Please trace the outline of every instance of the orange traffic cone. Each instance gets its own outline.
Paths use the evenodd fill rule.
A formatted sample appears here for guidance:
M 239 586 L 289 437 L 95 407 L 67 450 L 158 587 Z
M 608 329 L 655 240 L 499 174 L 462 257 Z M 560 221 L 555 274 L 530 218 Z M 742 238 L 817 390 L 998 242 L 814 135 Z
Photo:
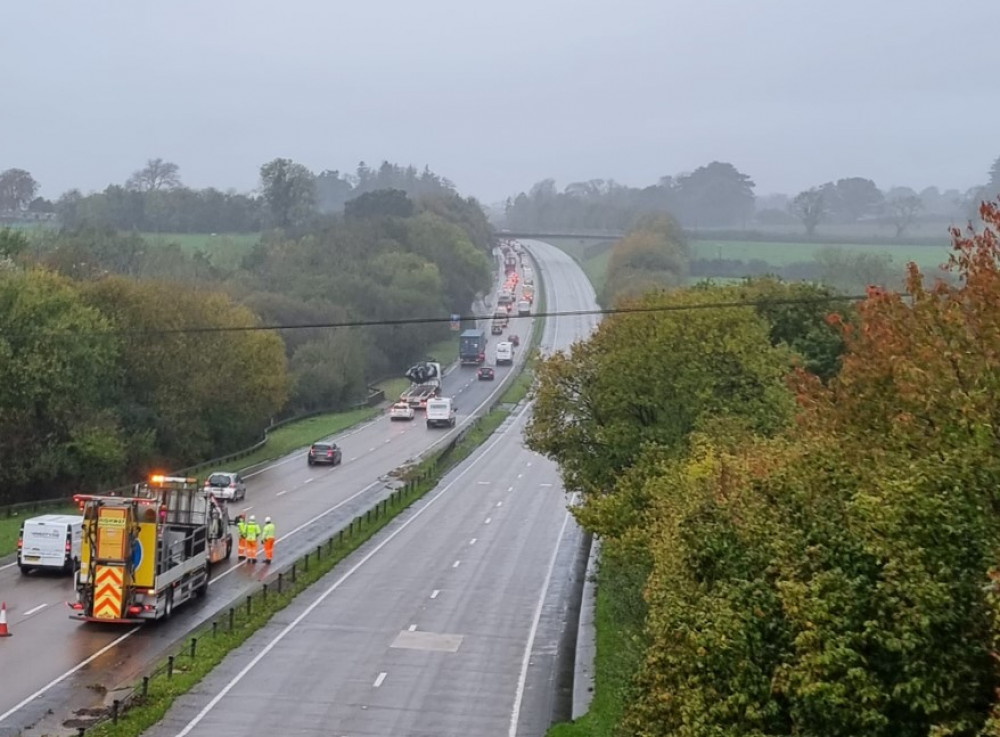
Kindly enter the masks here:
M 7 623 L 6 606 L 4 601 L 0 606 L 0 637 L 9 637 L 13 634 L 9 632 Z

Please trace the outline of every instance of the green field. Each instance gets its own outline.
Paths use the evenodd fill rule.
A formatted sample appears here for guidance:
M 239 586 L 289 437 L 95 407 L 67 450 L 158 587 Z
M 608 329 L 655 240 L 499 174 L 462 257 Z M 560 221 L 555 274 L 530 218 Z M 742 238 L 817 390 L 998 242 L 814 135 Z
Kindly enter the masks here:
M 146 232 L 141 234 L 144 239 L 153 244 L 165 245 L 173 243 L 179 245 L 186 253 L 194 253 L 200 251 L 206 254 L 214 265 L 225 268 L 233 268 L 238 266 L 243 257 L 248 254 L 261 237 L 258 233 L 239 234 L 234 233 L 212 234 L 170 233 L 154 233 Z
M 813 261 L 819 251 L 836 250 L 845 253 L 864 253 L 884 255 L 901 268 L 911 261 L 916 262 L 924 271 L 933 271 L 947 261 L 950 250 L 948 245 L 931 246 L 903 244 L 898 245 L 878 244 L 835 244 L 735 241 L 693 240 L 690 244 L 692 259 L 715 259 L 762 260 L 774 266 L 783 266 L 796 262 Z

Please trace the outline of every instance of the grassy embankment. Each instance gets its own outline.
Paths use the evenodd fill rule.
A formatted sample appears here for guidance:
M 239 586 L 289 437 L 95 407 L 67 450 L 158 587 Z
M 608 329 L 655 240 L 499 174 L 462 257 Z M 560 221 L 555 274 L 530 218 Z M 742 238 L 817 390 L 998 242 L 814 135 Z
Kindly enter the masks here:
M 305 570 L 300 568 L 295 581 L 279 594 L 272 588 L 267 595 L 258 595 L 251 610 L 242 606 L 235 610 L 232 628 L 226 621 L 196 633 L 174 657 L 172 677 L 166 678 L 162 663 L 149 683 L 147 694 L 121 715 L 117 723 L 105 722 L 86 731 L 92 737 L 137 737 L 163 717 L 175 700 L 195 686 L 232 651 L 238 647 L 309 587 L 320 579 L 409 505 L 435 488 L 440 478 L 484 443 L 509 415 L 513 406 L 527 396 L 531 386 L 534 356 L 525 363 L 524 370 L 505 390 L 498 407 L 476 422 L 451 452 L 444 452 L 409 471 L 408 477 L 416 482 L 400 490 L 401 497 L 396 502 L 385 505 L 383 514 L 371 519 L 362 514 L 351 526 L 352 533 L 331 539 L 324 556 L 317 555 Z M 528 350 L 537 349 L 544 326 L 544 318 L 538 318 Z M 432 347 L 430 353 L 443 362 L 450 357 L 451 344 Z M 540 294 L 536 302 L 539 312 L 544 312 L 544 295 Z

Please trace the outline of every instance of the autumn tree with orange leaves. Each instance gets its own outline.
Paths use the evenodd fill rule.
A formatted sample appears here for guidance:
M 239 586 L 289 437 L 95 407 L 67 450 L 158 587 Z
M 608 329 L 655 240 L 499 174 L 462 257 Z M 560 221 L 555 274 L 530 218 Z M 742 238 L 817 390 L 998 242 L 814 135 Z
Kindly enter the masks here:
M 895 737 L 1000 735 L 998 651 L 1000 621 L 994 571 L 1000 558 L 1000 228 L 1000 207 L 988 202 L 981 208 L 982 230 L 954 231 L 950 267 L 958 282 L 927 284 L 916 266 L 909 266 L 906 295 L 873 290 L 842 327 L 846 349 L 838 375 L 825 384 L 805 371 L 791 376 L 800 407 L 795 429 L 776 437 L 717 435 L 709 429 L 696 432 L 684 457 L 676 458 L 647 446 L 621 474 L 620 493 L 645 500 L 629 534 L 642 533 L 652 568 L 646 584 L 645 651 L 619 733 L 647 737 L 719 735 L 813 735 Z M 606 498 L 593 497 L 584 504 L 607 504 Z

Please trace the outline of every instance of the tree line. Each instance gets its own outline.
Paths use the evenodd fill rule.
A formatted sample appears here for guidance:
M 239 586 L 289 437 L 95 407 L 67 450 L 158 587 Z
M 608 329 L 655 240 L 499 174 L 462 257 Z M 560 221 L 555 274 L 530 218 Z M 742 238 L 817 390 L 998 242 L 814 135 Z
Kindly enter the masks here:
M 691 310 L 615 314 L 606 319 L 592 337 L 540 364 L 527 444 L 559 462 L 567 487 L 582 492 L 577 519 L 604 541 L 600 585 L 619 592 L 609 626 L 624 630 L 622 651 L 633 650 L 625 686 L 606 697 L 616 704 L 619 734 L 665 735 L 996 735 L 1000 729 L 1000 673 L 996 657 L 1000 627 L 997 562 L 1000 557 L 1000 467 L 996 453 L 1000 383 L 1000 319 L 994 307 L 1000 294 L 1000 207 L 986 203 L 980 232 L 953 230 L 952 281 L 928 282 L 914 264 L 907 270 L 905 294 L 874 288 L 855 305 L 820 287 L 755 278 L 738 285 L 652 291 L 620 305 Z M 748 306 L 711 308 L 737 300 Z
M 324 216 L 342 213 L 347 202 L 367 193 L 398 188 L 412 198 L 448 198 L 456 195 L 454 183 L 430 170 L 384 162 L 375 169 L 361 162 L 352 174 L 328 169 L 317 174 L 291 159 L 277 158 L 260 166 L 260 186 L 253 192 L 222 191 L 212 187 L 197 189 L 184 186 L 178 164 L 153 157 L 121 183 L 112 183 L 100 192 L 85 193 L 73 188 L 51 201 L 36 195 L 41 185 L 25 169 L 13 168 L 0 172 L 0 221 L 52 220 L 69 229 L 85 225 L 161 233 L 255 233 L 270 228 L 311 227 Z
M 964 191 L 927 187 L 919 192 L 909 187 L 879 188 L 873 180 L 863 177 L 847 177 L 811 187 L 796 194 L 756 195 L 754 179 L 728 162 L 712 162 L 689 173 L 662 177 L 655 185 L 632 187 L 602 179 L 571 183 L 559 192 L 553 179 L 547 179 L 506 200 L 497 218 L 509 229 L 559 232 L 628 230 L 649 215 L 671 213 L 686 229 L 713 228 L 747 229 L 756 226 L 800 224 L 809 237 L 822 225 L 874 221 L 894 227 L 896 237 L 902 237 L 921 218 L 950 222 L 963 222 L 977 217 L 978 203 L 1000 195 L 1000 156 L 989 169 L 987 182 Z
M 450 338 L 447 316 L 467 312 L 474 300 L 492 284 L 491 229 L 476 202 L 449 191 L 413 199 L 400 189 L 368 191 L 344 203 L 344 213 L 268 231 L 237 266 L 221 268 L 207 253 L 154 243 L 140 234 L 92 222 L 38 231 L 0 230 L 0 355 L 4 374 L 0 396 L 0 502 L 52 497 L 71 490 L 120 484 L 158 468 L 176 468 L 229 452 L 253 442 L 272 418 L 318 409 L 343 409 L 365 398 L 370 382 L 400 374 L 415 360 L 427 357 L 428 345 Z M 415 316 L 443 318 L 441 322 L 400 326 L 394 321 Z M 364 321 L 376 325 L 347 328 L 304 327 Z M 160 192 L 167 183 L 144 185 L 146 192 Z M 285 327 L 275 330 L 247 330 L 264 325 Z

